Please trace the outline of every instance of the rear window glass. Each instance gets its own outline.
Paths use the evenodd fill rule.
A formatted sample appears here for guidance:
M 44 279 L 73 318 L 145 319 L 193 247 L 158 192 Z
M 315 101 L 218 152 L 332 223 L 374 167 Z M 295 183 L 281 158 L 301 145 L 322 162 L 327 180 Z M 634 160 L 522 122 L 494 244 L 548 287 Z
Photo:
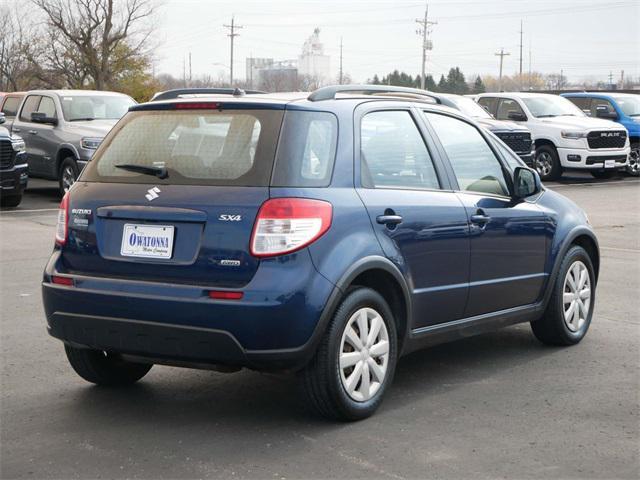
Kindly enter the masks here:
M 268 186 L 271 174 L 279 129 L 282 122 L 283 111 L 278 110 L 173 111 L 142 111 L 129 113 L 107 137 L 82 175 L 83 181 L 133 183 L 216 185 L 255 186 Z M 164 179 L 123 168 L 124 164 L 135 167 L 157 167 L 165 169 L 169 176 Z
M 331 180 L 337 141 L 337 119 L 333 114 L 325 112 L 289 111 L 285 114 L 281 137 L 279 143 L 272 186 L 303 187 L 321 187 L 328 186 Z

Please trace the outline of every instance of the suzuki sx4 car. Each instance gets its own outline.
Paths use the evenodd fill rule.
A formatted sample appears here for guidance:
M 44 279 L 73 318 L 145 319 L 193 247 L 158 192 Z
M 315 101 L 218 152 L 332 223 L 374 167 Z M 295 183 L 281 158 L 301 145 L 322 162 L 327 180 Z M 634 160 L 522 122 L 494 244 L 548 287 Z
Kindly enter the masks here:
M 155 364 L 233 371 L 244 367 L 261 371 L 296 372 L 307 404 L 324 416 L 345 420 L 363 419 L 376 411 L 392 382 L 399 357 L 416 349 L 521 322 L 529 322 L 536 337 L 545 344 L 572 345 L 584 338 L 593 315 L 599 260 L 598 242 L 584 212 L 566 198 L 542 186 L 536 172 L 526 167 L 500 140 L 457 111 L 421 100 L 421 92 L 393 87 L 345 86 L 323 88 L 310 94 L 264 94 L 229 91 L 167 91 L 148 103 L 133 106 L 109 133 L 60 205 L 54 250 L 43 275 L 43 298 L 49 333 L 63 342 L 70 365 L 82 378 L 99 385 L 126 385 L 140 380 Z

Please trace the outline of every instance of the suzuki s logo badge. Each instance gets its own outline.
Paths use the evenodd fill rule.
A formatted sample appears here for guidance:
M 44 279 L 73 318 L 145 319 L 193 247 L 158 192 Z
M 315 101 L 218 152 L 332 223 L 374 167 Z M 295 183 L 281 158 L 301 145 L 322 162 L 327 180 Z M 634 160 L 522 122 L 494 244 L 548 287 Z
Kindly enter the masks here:
M 238 222 L 242 220 L 242 216 L 240 215 L 221 214 L 218 218 L 219 221 L 225 221 Z
M 158 195 L 161 191 L 158 187 L 154 187 L 150 189 L 149 189 L 147 194 L 145 196 L 148 201 L 152 201 L 159 197 L 159 195 Z

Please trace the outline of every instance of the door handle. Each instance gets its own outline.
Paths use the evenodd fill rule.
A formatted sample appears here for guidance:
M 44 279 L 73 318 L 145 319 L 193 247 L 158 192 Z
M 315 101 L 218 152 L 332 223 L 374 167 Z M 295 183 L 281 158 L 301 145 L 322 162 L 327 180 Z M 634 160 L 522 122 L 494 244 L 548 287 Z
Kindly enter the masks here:
M 37 135 L 39 133 L 35 130 L 29 130 L 28 133 L 33 135 Z
M 376 220 L 378 224 L 392 225 L 396 225 L 401 223 L 403 219 L 401 215 L 390 214 L 392 215 L 380 215 L 376 217 Z
M 472 223 L 481 224 L 485 224 L 489 222 L 490 221 L 490 217 L 483 214 L 482 214 L 471 215 L 470 219 Z

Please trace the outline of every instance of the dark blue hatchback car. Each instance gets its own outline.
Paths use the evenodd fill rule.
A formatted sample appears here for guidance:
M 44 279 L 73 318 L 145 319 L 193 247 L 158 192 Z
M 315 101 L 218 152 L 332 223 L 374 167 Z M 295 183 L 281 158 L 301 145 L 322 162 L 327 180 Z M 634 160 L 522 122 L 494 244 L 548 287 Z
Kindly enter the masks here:
M 238 91 L 194 90 L 164 92 L 148 103 L 134 106 L 106 137 L 77 182 L 61 202 L 56 235 L 56 247 L 44 271 L 43 298 L 50 334 L 63 341 L 71 365 L 82 378 L 97 384 L 118 385 L 136 382 L 156 363 L 231 371 L 241 368 L 297 372 L 309 404 L 326 417 L 353 420 L 373 414 L 392 381 L 398 357 L 422 347 L 521 322 L 530 322 L 535 335 L 546 344 L 572 345 L 584 338 L 592 318 L 599 265 L 598 243 L 584 211 L 562 196 L 543 187 L 536 174 L 496 137 L 456 111 L 421 100 L 423 91 L 381 86 L 342 86 L 322 88 L 310 94 L 263 94 Z

